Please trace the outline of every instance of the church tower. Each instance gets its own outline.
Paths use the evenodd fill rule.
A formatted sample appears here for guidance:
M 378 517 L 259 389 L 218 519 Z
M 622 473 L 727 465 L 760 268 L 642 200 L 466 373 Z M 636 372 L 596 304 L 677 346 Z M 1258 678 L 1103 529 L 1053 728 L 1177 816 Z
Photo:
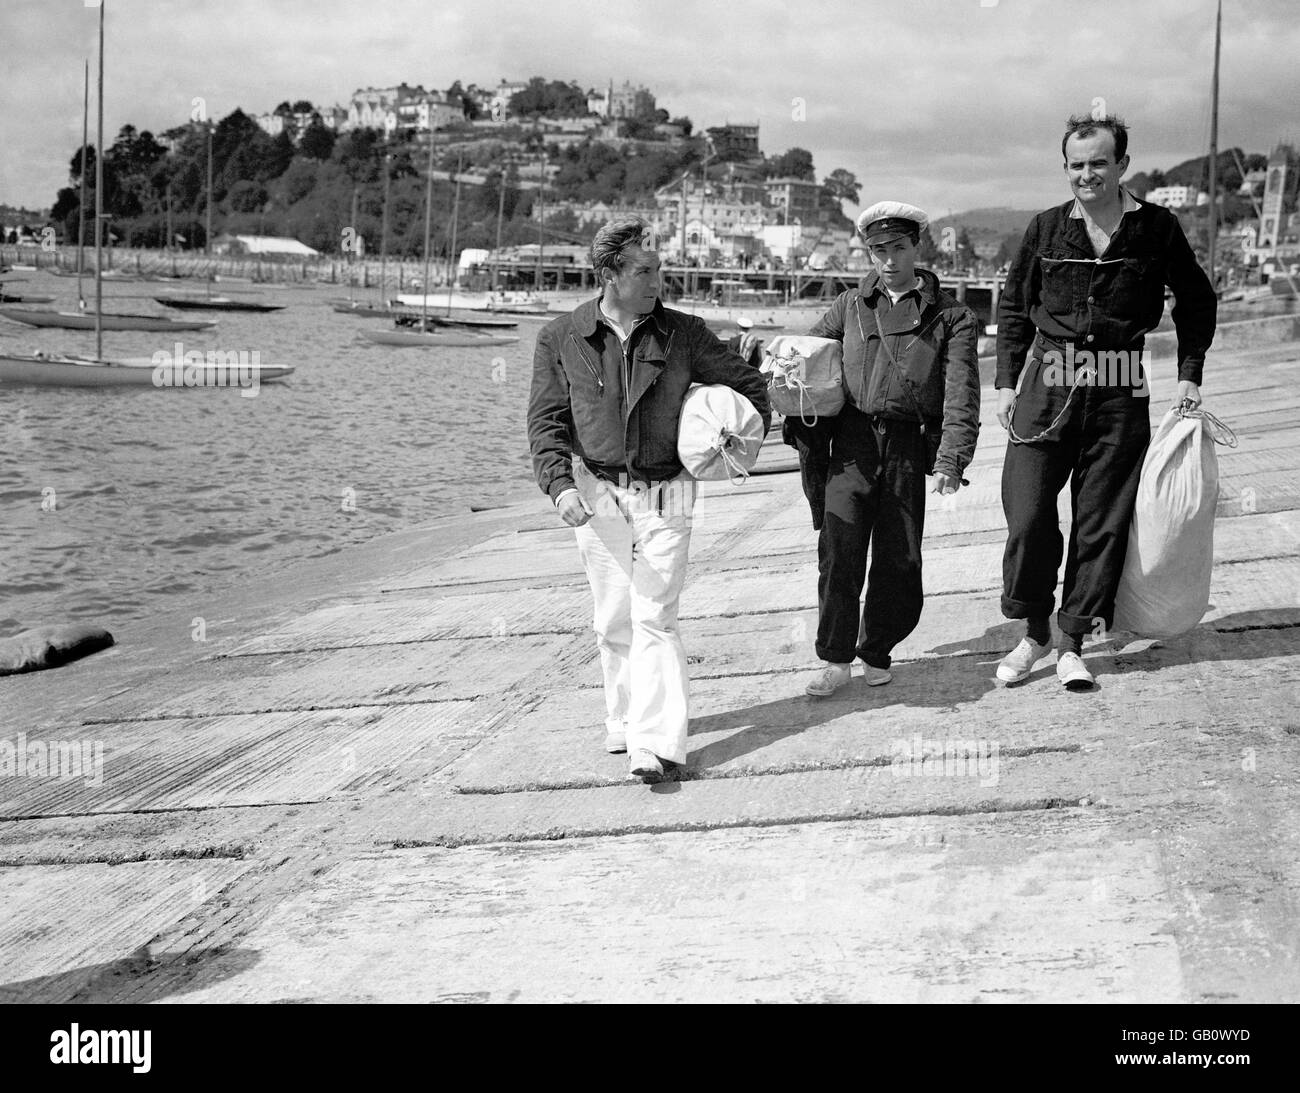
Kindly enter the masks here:
M 1287 215 L 1294 207 L 1298 180 L 1296 153 L 1290 145 L 1279 144 L 1269 158 L 1257 249 L 1263 252 L 1274 252 L 1286 229 Z

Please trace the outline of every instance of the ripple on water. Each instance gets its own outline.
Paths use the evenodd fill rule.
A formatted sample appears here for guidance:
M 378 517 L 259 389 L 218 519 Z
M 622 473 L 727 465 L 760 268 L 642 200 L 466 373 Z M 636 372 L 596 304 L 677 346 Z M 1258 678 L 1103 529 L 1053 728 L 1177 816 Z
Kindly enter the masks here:
M 391 349 L 359 340 L 357 318 L 334 313 L 323 301 L 338 288 L 269 289 L 264 296 L 288 309 L 265 315 L 226 314 L 216 330 L 189 336 L 185 349 L 258 349 L 263 361 L 295 363 L 298 370 L 286 385 L 266 385 L 251 399 L 234 390 L 6 389 L 0 432 L 0 548 L 4 577 L 5 626 L 15 630 L 65 617 L 115 620 L 198 606 L 245 573 L 262 574 L 502 497 L 533 489 L 524 428 L 536 322 L 520 326 L 521 342 L 492 351 Z M 93 334 L 31 331 L 6 341 L 15 351 L 57 347 L 70 352 L 93 352 Z M 107 353 L 143 357 L 174 346 L 152 334 L 106 334 Z M 56 307 L 74 305 L 64 280 L 36 273 L 31 290 L 56 294 Z M 105 285 L 107 296 L 145 295 L 140 285 Z M 40 508 L 46 486 L 58 499 L 55 513 Z

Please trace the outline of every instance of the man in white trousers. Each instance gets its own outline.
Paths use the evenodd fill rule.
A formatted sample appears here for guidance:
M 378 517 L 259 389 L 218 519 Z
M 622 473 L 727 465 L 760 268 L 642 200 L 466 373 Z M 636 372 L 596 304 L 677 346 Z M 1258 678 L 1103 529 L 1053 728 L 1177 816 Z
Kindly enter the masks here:
M 591 257 L 602 294 L 546 325 L 537 336 L 527 428 L 536 477 L 564 522 L 573 528 L 594 599 L 594 626 L 604 676 L 607 751 L 629 753 L 629 776 L 651 784 L 685 761 L 689 713 L 687 659 L 678 632 L 678 602 L 685 578 L 696 483 L 684 471 L 676 450 L 681 407 L 691 383 L 728 385 L 748 399 L 771 424 L 764 378 L 695 317 L 662 306 L 658 258 L 647 222 L 628 216 L 603 225 L 592 243 Z

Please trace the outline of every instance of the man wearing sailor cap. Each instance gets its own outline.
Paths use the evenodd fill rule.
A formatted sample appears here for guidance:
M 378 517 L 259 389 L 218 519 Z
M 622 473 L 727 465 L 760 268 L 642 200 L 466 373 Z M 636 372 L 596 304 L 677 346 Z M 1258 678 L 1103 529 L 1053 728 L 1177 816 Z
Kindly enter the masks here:
M 907 203 L 884 200 L 859 215 L 856 229 L 867 246 L 873 268 L 855 289 L 842 293 L 808 333 L 842 342 L 846 402 L 840 414 L 819 424 L 816 435 L 803 437 L 811 449 L 820 449 L 824 459 L 804 461 L 825 467 L 825 502 L 819 541 L 819 620 L 815 650 L 825 666 L 805 690 L 812 696 L 828 696 L 850 681 L 854 657 L 861 657 L 868 686 L 891 681 L 891 650 L 915 629 L 923 604 L 921 551 L 925 506 L 925 476 L 934 474 L 934 493 L 955 493 L 974 452 L 978 428 L 980 386 L 977 361 L 977 320 L 971 310 L 941 289 L 934 273 L 916 268 L 917 246 L 929 220 L 921 209 Z M 859 601 L 865 580 L 866 603 L 859 616 Z M 804 426 L 792 425 L 797 437 Z

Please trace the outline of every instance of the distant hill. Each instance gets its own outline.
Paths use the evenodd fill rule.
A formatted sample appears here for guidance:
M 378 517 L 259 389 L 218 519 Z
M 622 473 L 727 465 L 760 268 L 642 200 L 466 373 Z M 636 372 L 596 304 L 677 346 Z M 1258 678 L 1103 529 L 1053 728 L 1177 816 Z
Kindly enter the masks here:
M 991 207 L 965 211 L 933 221 L 930 226 L 931 235 L 937 240 L 945 227 L 952 226 L 959 231 L 965 228 L 974 243 L 982 237 L 1003 237 L 1009 235 L 1021 236 L 1033 217 L 1039 210 L 1019 210 L 1006 207 Z

